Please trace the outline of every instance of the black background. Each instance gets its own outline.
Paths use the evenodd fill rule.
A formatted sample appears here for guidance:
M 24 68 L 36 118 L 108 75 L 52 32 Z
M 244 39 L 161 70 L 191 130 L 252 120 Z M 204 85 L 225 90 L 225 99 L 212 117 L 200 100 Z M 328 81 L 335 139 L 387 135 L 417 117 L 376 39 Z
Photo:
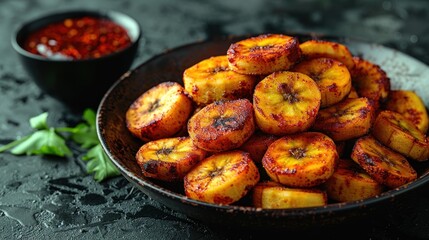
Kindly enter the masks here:
M 20 64 L 10 44 L 11 33 L 20 23 L 51 12 L 68 9 L 109 9 L 121 11 L 137 19 L 142 26 L 143 38 L 133 68 L 152 57 L 177 46 L 221 35 L 279 32 L 316 33 L 357 38 L 391 47 L 406 53 L 429 65 L 429 1 L 335 1 L 327 0 L 283 1 L 235 0 L 209 1 L 183 1 L 161 0 L 130 1 L 38 0 L 34 1 L 14 0 L 0 0 L 0 145 L 32 132 L 27 119 L 45 111 L 49 112 L 49 123 L 54 126 L 70 126 L 80 119 L 80 114 L 72 112 L 60 103 L 41 92 L 31 80 Z M 248 232 L 224 233 L 220 230 L 203 225 L 179 213 L 173 212 L 150 199 L 121 176 L 99 183 L 86 173 L 81 150 L 75 146 L 72 157 L 67 159 L 33 156 L 15 156 L 8 153 L 0 153 L 0 239 L 138 239 L 254 239 L 261 237 Z M 298 237 L 321 237 L 323 233 L 332 238 L 383 239 L 409 239 L 414 238 L 429 239 L 429 185 L 410 193 L 407 204 L 404 208 L 380 218 L 368 219 L 354 226 L 333 229 L 322 233 L 294 233 Z M 287 238 L 291 233 L 281 233 L 281 238 Z

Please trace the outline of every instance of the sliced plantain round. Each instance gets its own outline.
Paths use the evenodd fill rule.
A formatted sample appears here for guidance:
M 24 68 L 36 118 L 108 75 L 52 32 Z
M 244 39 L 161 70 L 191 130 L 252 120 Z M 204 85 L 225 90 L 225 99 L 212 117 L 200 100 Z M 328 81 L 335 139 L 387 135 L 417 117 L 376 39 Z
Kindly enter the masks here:
M 190 198 L 205 202 L 227 205 L 231 204 L 239 200 L 243 197 L 259 182 L 260 178 L 259 172 L 256 166 L 250 158 L 249 154 L 243 151 L 234 150 L 214 154 L 197 164 L 184 178 L 184 188 L 186 196 Z
M 326 181 L 333 174 L 337 161 L 339 157 L 336 148 L 335 143 L 327 136 L 318 132 L 305 132 L 296 134 L 285 136 L 277 140 L 270 145 L 263 158 L 262 163 L 264 168 L 271 179 L 275 181 L 290 187 L 312 187 L 320 184 Z
M 339 102 L 345 98 L 350 92 L 352 84 L 351 83 L 351 77 L 349 71 L 346 66 L 342 63 L 336 60 L 329 58 L 317 58 L 304 61 L 295 66 L 291 71 L 294 71 L 306 74 L 314 80 L 317 84 L 321 93 L 321 103 L 320 107 L 323 108 L 334 104 Z
M 296 72 L 284 71 L 273 73 L 266 77 L 256 85 L 253 96 L 253 104 L 257 126 L 265 133 L 276 135 L 285 135 L 305 131 L 313 124 L 320 107 L 321 96 L 320 91 L 317 85 L 311 78 L 304 74 Z
M 188 122 L 188 133 L 195 145 L 202 149 L 212 152 L 219 152 L 234 149 L 239 147 L 252 136 L 255 130 L 255 125 L 253 107 L 250 101 L 246 99 L 237 99 L 239 100 L 217 101 L 208 105 L 192 116 Z
M 341 102 L 329 107 L 319 110 L 316 120 L 312 128 L 313 130 L 323 132 L 335 141 L 341 141 L 348 140 L 366 135 L 370 131 L 374 118 L 375 113 L 371 103 L 367 98 L 348 98 Z
M 380 66 L 373 63 L 369 61 L 359 57 L 352 57 L 355 64 L 355 68 L 351 71 L 352 79 L 352 84 L 355 88 L 357 92 L 360 97 L 366 97 L 370 99 L 373 103 L 375 109 L 377 110 L 381 103 L 385 102 L 391 90 L 390 80 L 384 70 L 382 70 Z
M 306 188 L 289 188 L 275 182 L 269 181 L 267 182 L 260 182 L 253 188 L 252 193 L 252 200 L 254 207 L 266 209 L 280 209 L 297 208 L 312 207 L 323 206 L 327 205 L 327 196 L 326 192 L 318 189 Z
M 381 184 L 393 189 L 399 187 L 416 179 L 417 178 L 417 174 L 415 170 L 404 156 L 388 148 L 371 136 L 367 135 L 358 139 L 354 146 L 350 157 L 357 163 L 375 180 Z
M 372 129 L 372 135 L 383 144 L 409 158 L 419 161 L 425 161 L 429 159 L 429 142 L 427 137 L 409 120 L 399 113 L 388 110 L 384 110 L 378 114 Z
M 206 157 L 206 151 L 200 149 L 194 145 L 189 137 L 179 137 L 175 138 L 171 138 L 161 139 L 149 142 L 140 147 L 140 148 L 136 154 L 136 158 L 137 162 L 141 168 L 144 176 L 165 181 L 182 181 L 184 176 L 199 162 Z
M 187 122 L 193 110 L 193 103 L 190 97 L 185 93 L 185 89 L 177 82 L 163 82 L 153 87 L 145 92 L 134 101 L 126 112 L 126 125 L 129 131 L 135 136 L 144 141 L 148 141 L 165 138 L 173 136 L 180 131 Z
M 265 75 L 282 70 L 287 70 L 300 60 L 301 54 L 299 47 L 299 42 L 297 38 L 280 34 L 265 34 L 242 40 L 238 42 L 231 44 L 227 52 L 229 65 L 232 70 L 242 74 L 259 75 Z
M 429 120 L 428 113 L 424 104 L 421 98 L 414 91 L 406 90 L 393 90 L 389 92 L 389 96 L 384 106 L 384 109 L 394 111 L 399 113 L 407 119 L 414 123 L 421 132 L 426 133 L 428 129 Z
M 353 69 L 355 64 L 353 60 L 353 56 L 347 46 L 340 43 L 330 41 L 322 40 L 309 40 L 300 44 L 300 48 L 301 50 L 303 59 L 309 59 L 325 57 L 326 58 L 331 58 L 341 62 L 346 65 L 349 71 Z
M 337 167 L 335 171 L 331 177 L 323 184 L 323 189 L 325 189 L 329 198 L 338 202 L 345 202 L 352 201 L 361 200 L 376 196 L 380 194 L 384 191 L 384 186 L 376 181 L 370 176 L 356 163 L 349 159 L 340 159 Z
M 190 95 L 194 101 L 199 106 L 204 106 L 218 100 L 231 100 L 243 98 L 251 99 L 256 81 L 256 76 L 240 74 L 234 71 L 232 71 L 228 65 L 228 60 L 226 56 L 215 56 L 201 61 L 194 65 L 184 71 L 183 80 L 185 89 Z

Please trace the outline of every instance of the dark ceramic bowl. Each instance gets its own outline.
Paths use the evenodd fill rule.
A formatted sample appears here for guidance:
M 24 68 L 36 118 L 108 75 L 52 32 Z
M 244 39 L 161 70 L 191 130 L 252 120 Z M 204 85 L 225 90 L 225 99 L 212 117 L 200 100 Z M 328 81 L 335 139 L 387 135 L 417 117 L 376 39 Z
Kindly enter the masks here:
M 132 136 L 125 126 L 125 113 L 132 102 L 140 95 L 153 86 L 165 81 L 176 81 L 182 84 L 182 74 L 185 69 L 206 58 L 217 55 L 224 55 L 230 44 L 243 38 L 243 36 L 206 41 L 188 45 L 169 51 L 162 55 L 157 56 L 144 63 L 116 82 L 103 98 L 97 112 L 97 127 L 98 135 L 104 149 L 110 158 L 128 180 L 149 196 L 175 211 L 183 213 L 192 218 L 214 226 L 229 227 L 267 231 L 274 230 L 304 230 L 325 228 L 376 216 L 383 216 L 383 212 L 394 210 L 396 204 L 400 204 L 403 196 L 429 181 L 429 162 L 423 163 L 412 162 L 419 175 L 418 179 L 411 183 L 392 190 L 387 191 L 378 196 L 364 200 L 342 203 L 331 203 L 327 206 L 292 209 L 263 210 L 251 207 L 246 199 L 230 206 L 221 206 L 189 199 L 183 193 L 183 183 L 171 184 L 150 179 L 143 176 L 140 169 L 135 160 L 135 153 L 143 143 Z M 424 90 L 428 88 L 429 83 L 426 79 L 429 69 L 426 65 L 406 55 L 389 48 L 359 41 L 332 37 L 323 37 L 324 39 L 341 42 L 347 45 L 354 55 L 359 55 L 380 65 L 391 76 L 392 88 L 413 89 L 424 99 L 426 106 L 429 105 L 429 94 Z M 302 41 L 312 38 L 322 38 L 314 35 L 296 35 Z
M 72 108 L 81 109 L 88 107 L 97 107 L 103 95 L 116 80 L 131 67 L 136 54 L 141 37 L 141 28 L 138 22 L 129 16 L 119 12 L 109 11 L 75 10 L 71 11 L 50 14 L 22 24 L 15 32 L 12 36 L 12 45 L 18 54 L 21 61 L 24 67 L 35 82 L 43 91 Z M 79 17 L 85 16 L 98 17 L 111 20 L 126 29 L 132 41 L 131 45 L 117 52 L 97 58 L 92 59 L 74 60 L 51 59 L 28 52 L 23 47 L 24 42 L 29 34 L 51 23 L 61 21 L 68 18 Z

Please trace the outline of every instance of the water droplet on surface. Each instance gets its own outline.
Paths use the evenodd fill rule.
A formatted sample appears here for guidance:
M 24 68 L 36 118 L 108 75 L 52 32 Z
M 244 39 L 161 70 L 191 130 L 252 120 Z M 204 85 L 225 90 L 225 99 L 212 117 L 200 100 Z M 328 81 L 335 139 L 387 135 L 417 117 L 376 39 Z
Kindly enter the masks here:
M 417 43 L 418 41 L 418 36 L 414 35 L 411 35 L 410 38 L 410 42 L 413 43 Z

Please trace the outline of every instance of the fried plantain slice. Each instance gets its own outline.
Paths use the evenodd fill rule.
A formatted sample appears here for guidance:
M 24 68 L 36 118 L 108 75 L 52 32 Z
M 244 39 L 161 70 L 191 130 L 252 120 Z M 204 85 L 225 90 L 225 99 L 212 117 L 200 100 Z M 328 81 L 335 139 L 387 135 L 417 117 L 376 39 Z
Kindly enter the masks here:
M 263 166 L 270 178 L 274 181 L 290 187 L 314 187 L 326 181 L 333 173 L 335 169 L 336 163 L 339 158 L 334 141 L 324 134 L 317 132 L 304 132 L 301 133 L 285 136 L 277 140 L 270 145 L 263 158 L 262 162 Z
M 355 88 L 357 92 L 360 97 L 366 97 L 372 101 L 373 105 L 376 110 L 379 108 L 380 104 L 384 103 L 388 97 L 391 89 L 390 79 L 385 72 L 380 66 L 362 58 L 358 57 L 352 57 L 355 64 L 355 68 L 351 71 L 352 79 L 352 84 Z
M 270 181 L 268 182 L 260 182 L 253 188 L 252 193 L 252 198 L 253 206 L 260 208 L 267 209 L 282 209 L 297 208 L 312 207 L 323 206 L 327 205 L 327 193 L 319 189 L 311 188 L 289 188 L 275 182 Z
M 184 185 L 185 193 L 187 197 L 205 202 L 227 205 L 231 204 L 239 200 L 243 197 L 259 182 L 260 178 L 259 172 L 256 166 L 250 158 L 249 154 L 243 151 L 233 150 L 214 154 L 202 161 L 187 174 L 184 179 Z
M 223 100 L 234 100 L 242 98 L 246 98 L 250 100 L 252 96 L 254 87 L 257 80 L 255 76 L 240 74 L 234 71 L 232 71 L 228 65 L 228 60 L 226 56 L 215 56 L 201 61 L 185 70 L 183 76 L 183 80 L 185 89 L 190 95 L 194 101 L 199 106 L 204 106 L 216 101 Z
M 372 130 L 372 135 L 383 144 L 407 157 L 411 158 L 418 161 L 425 161 L 429 159 L 429 142 L 426 136 L 410 121 L 401 114 L 388 110 L 384 110 L 379 113 L 374 123 Z
M 271 74 L 257 84 L 253 96 L 253 104 L 256 122 L 259 128 L 266 133 L 280 136 L 304 131 L 310 128 L 315 119 L 320 107 L 321 96 L 320 91 L 317 85 L 311 78 L 304 74 L 296 72 L 284 71 Z
M 144 176 L 165 181 L 182 181 L 184 176 L 199 162 L 204 159 L 207 153 L 204 150 L 200 149 L 194 145 L 189 137 L 178 137 L 176 138 L 169 138 L 156 140 L 146 143 L 142 146 L 140 148 L 136 154 L 136 158 L 137 162 L 141 168 Z
M 282 70 L 287 70 L 300 60 L 301 54 L 299 47 L 299 42 L 297 38 L 280 34 L 265 34 L 248 38 L 232 44 L 227 51 L 227 54 L 230 68 L 235 71 L 242 74 L 259 75 L 265 75 Z
M 389 96 L 384 106 L 384 109 L 393 111 L 399 113 L 407 119 L 414 123 L 421 132 L 426 133 L 428 129 L 429 120 L 428 113 L 424 104 L 421 98 L 414 91 L 406 90 L 393 90 L 389 92 Z
M 252 136 L 255 130 L 255 124 L 253 107 L 250 101 L 246 99 L 237 99 L 239 100 L 217 101 L 208 105 L 192 116 L 188 122 L 188 133 L 195 145 L 202 149 L 212 152 L 219 152 L 234 149 L 239 147 Z
M 381 184 L 376 181 L 369 175 L 356 163 L 349 159 L 340 159 L 337 167 L 335 171 L 331 177 L 323 184 L 323 189 L 325 189 L 329 198 L 334 200 L 338 202 L 346 202 L 366 199 L 372 197 L 376 196 L 382 193 L 385 187 Z
M 304 61 L 295 66 L 291 71 L 295 71 L 303 73 L 307 75 L 313 79 L 317 84 L 321 93 L 321 108 L 327 107 L 339 102 L 345 98 L 350 92 L 352 86 L 350 73 L 346 66 L 342 63 L 336 60 L 329 58 L 317 58 Z
M 322 132 L 328 135 L 335 141 L 343 141 L 357 138 L 366 134 L 370 131 L 374 118 L 374 110 L 370 101 L 366 98 L 348 98 L 341 102 L 327 108 L 319 110 L 316 120 L 312 128 L 313 130 Z
M 305 59 L 322 58 L 320 57 L 331 58 L 341 62 L 346 65 L 349 71 L 353 70 L 355 64 L 353 60 L 353 56 L 349 49 L 346 45 L 336 42 L 329 41 L 323 40 L 309 40 L 300 44 L 300 48 L 302 52 L 302 57 Z
M 193 110 L 193 101 L 186 93 L 184 88 L 178 82 L 163 82 L 149 89 L 136 99 L 130 106 L 126 113 L 126 125 L 129 131 L 135 136 L 144 141 L 148 141 L 170 137 L 182 130 Z
M 396 188 L 413 181 L 417 178 L 417 174 L 415 170 L 404 156 L 386 147 L 370 135 L 367 135 L 358 139 L 355 144 L 352 151 L 351 158 L 357 163 L 376 181 L 390 188 Z

